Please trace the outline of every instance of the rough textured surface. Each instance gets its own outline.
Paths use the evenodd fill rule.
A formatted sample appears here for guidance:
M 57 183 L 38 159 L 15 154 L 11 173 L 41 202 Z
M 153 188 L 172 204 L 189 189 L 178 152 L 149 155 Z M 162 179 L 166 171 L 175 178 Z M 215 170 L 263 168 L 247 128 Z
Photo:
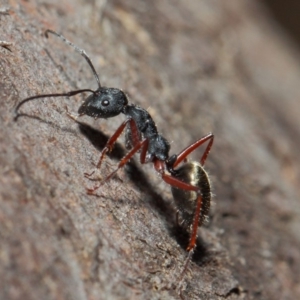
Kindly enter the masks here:
M 0 299 L 273 299 L 300 299 L 300 228 L 299 173 L 300 123 L 299 115 L 300 81 L 299 55 L 261 6 L 253 1 L 239 0 L 189 1 L 119 1 L 15 1 L 1 1 L 0 14 L 0 40 L 13 43 L 8 49 L 0 46 L 0 125 Z M 206 165 L 214 185 L 214 204 L 210 222 L 199 230 L 198 246 L 182 286 L 181 294 L 169 288 L 179 274 L 186 256 L 187 235 L 176 227 L 175 210 L 169 187 L 161 182 L 150 166 L 143 167 L 135 160 L 99 191 L 98 196 L 87 196 L 85 188 L 94 184 L 84 178 L 83 173 L 92 169 L 105 142 L 123 120 L 122 116 L 107 120 L 94 120 L 84 117 L 80 126 L 66 116 L 65 107 L 75 112 L 82 101 L 80 96 L 69 99 L 47 99 L 29 103 L 21 109 L 26 115 L 13 122 L 13 109 L 19 101 L 30 95 L 97 87 L 85 60 L 55 37 L 46 39 L 42 33 L 49 28 L 59 31 L 89 53 L 104 85 L 120 87 L 128 92 L 133 102 L 149 109 L 160 130 L 172 143 L 172 154 L 212 130 L 217 138 Z M 122 138 L 99 172 L 99 178 L 109 173 L 125 152 Z

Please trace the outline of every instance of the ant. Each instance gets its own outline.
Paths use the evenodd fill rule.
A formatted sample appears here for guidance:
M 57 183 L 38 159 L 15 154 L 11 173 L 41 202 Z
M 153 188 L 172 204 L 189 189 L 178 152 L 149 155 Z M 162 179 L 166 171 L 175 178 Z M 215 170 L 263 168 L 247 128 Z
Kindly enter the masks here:
M 47 94 L 32 96 L 21 101 L 15 108 L 15 120 L 21 115 L 18 112 L 21 106 L 27 102 L 37 99 L 49 97 L 60 97 L 64 96 L 68 97 L 87 92 L 91 93 L 79 108 L 77 116 L 67 115 L 76 121 L 78 117 L 85 115 L 95 118 L 109 118 L 114 117 L 122 113 L 126 115 L 126 119 L 109 139 L 102 151 L 98 162 L 95 168 L 99 169 L 106 154 L 110 152 L 121 134 L 125 130 L 126 147 L 129 151 L 120 161 L 116 170 L 111 173 L 97 185 L 90 189 L 86 189 L 88 194 L 94 194 L 96 190 L 113 177 L 117 172 L 121 168 L 131 159 L 134 154 L 139 153 L 141 164 L 153 163 L 155 169 L 160 175 L 163 181 L 171 186 L 173 197 L 184 222 L 188 224 L 188 228 L 190 235 L 189 243 L 187 247 L 188 255 L 181 277 L 180 282 L 196 246 L 197 232 L 198 226 L 201 226 L 207 217 L 209 212 L 211 196 L 211 190 L 209 177 L 203 167 L 212 146 L 214 137 L 212 133 L 206 135 L 184 149 L 178 154 L 169 155 L 170 145 L 166 138 L 159 134 L 156 125 L 149 113 L 144 109 L 136 105 L 129 103 L 126 95 L 121 89 L 104 87 L 101 85 L 99 77 L 91 61 L 86 52 L 69 41 L 63 36 L 51 30 L 47 30 L 45 34 L 48 38 L 48 32 L 58 37 L 72 47 L 84 57 L 91 69 L 98 84 L 98 89 L 94 91 L 89 89 L 83 89 L 62 93 Z M 193 161 L 187 161 L 188 155 L 206 142 L 208 142 L 199 162 Z M 89 178 L 94 172 L 84 175 Z

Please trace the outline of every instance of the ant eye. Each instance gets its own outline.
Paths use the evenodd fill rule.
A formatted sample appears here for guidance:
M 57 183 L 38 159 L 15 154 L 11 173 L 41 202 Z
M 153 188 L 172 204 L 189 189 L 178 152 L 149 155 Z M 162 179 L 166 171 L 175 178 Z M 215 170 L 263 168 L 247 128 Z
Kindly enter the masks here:
M 109 100 L 106 99 L 101 102 L 102 106 L 108 106 L 109 104 Z

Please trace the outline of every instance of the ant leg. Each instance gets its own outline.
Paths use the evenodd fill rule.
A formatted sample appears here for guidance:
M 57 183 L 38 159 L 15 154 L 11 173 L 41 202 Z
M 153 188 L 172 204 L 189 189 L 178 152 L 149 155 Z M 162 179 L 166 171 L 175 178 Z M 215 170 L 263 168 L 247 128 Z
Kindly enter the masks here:
M 132 135 L 134 138 L 138 131 L 137 132 L 137 127 L 134 120 L 132 119 L 128 119 L 124 121 L 110 138 L 107 142 L 100 155 L 100 157 L 96 167 L 97 168 L 99 169 L 105 156 L 107 152 L 111 152 L 114 145 L 117 140 L 124 130 L 126 126 L 128 123 L 129 122 L 132 132 Z M 137 145 L 138 142 L 135 138 L 134 141 Z
M 176 287 L 180 287 L 186 271 L 190 262 L 196 246 L 197 234 L 198 227 L 199 221 L 201 214 L 203 201 L 199 188 L 184 182 L 176 178 L 171 175 L 168 175 L 163 173 L 162 175 L 162 179 L 167 183 L 174 187 L 179 188 L 184 190 L 195 191 L 198 193 L 196 207 L 191 227 L 191 231 L 190 236 L 189 243 L 186 249 L 188 252 L 188 254 L 183 265 L 183 267 L 177 280 L 176 281 Z
M 138 131 L 135 121 L 132 119 L 128 119 L 124 121 L 110 138 L 107 142 L 100 155 L 100 157 L 96 166 L 96 169 L 99 169 L 106 154 L 107 153 L 111 152 L 115 143 L 124 130 L 126 126 L 129 122 L 132 133 L 133 142 L 136 143 L 133 145 L 135 145 L 139 142 L 139 138 Z M 95 170 L 90 173 L 84 173 L 85 178 L 90 178 L 95 172 Z
M 95 170 L 90 173 L 85 172 L 84 175 L 86 178 L 90 178 L 95 172 L 96 169 L 100 169 L 100 167 L 105 156 L 107 152 L 111 152 L 113 147 L 116 142 L 118 138 L 122 133 L 127 123 L 131 120 L 129 119 L 128 119 L 124 121 L 110 138 L 107 142 L 105 146 L 102 150 L 97 164 Z
M 101 152 L 100 157 L 96 166 L 96 169 L 99 169 L 106 154 L 107 153 L 111 152 L 115 143 L 118 138 L 122 133 L 130 119 L 128 119 L 124 121 L 110 138 L 107 142 L 105 146 Z M 95 170 L 90 173 L 85 172 L 84 175 L 86 178 L 90 178 L 95 172 Z
M 187 248 L 187 251 L 193 251 L 196 245 L 197 233 L 198 225 L 200 217 L 202 205 L 202 196 L 199 194 L 198 193 L 197 204 L 192 225 L 192 230 L 190 239 L 189 244 Z
M 133 147 L 137 145 L 141 140 L 140 134 L 137 126 L 135 121 L 132 118 L 129 124 L 130 125 L 131 137 L 132 145 Z
M 193 253 L 192 249 L 191 251 L 189 251 L 187 256 L 184 262 L 183 267 L 181 271 L 180 275 L 176 281 L 176 286 L 174 286 L 174 288 L 180 291 L 182 282 L 187 269 L 192 257 Z
M 173 166 L 173 168 L 177 166 L 180 162 L 184 161 L 189 154 L 194 151 L 207 141 L 209 141 L 208 145 L 207 145 L 205 150 L 201 158 L 200 163 L 203 166 L 206 160 L 212 146 L 214 138 L 214 134 L 210 133 L 209 134 L 203 137 L 181 151 L 177 156 L 177 158 Z
M 183 265 L 183 267 L 178 278 L 176 282 L 177 287 L 180 287 L 187 269 L 190 262 L 196 246 L 197 232 L 199 220 L 201 212 L 202 202 L 202 196 L 198 194 L 197 203 L 197 204 L 193 220 L 192 227 L 192 231 L 190 235 L 190 238 L 189 243 L 187 248 L 188 254 Z
M 114 171 L 110 174 L 103 180 L 102 180 L 100 184 L 96 186 L 91 189 L 87 189 L 87 193 L 90 194 L 92 194 L 100 187 L 106 182 L 112 178 L 117 172 L 120 168 L 121 168 L 131 159 L 133 155 L 139 151 L 141 149 L 142 149 L 141 162 L 142 160 L 142 155 L 145 156 L 144 153 L 148 152 L 147 151 L 149 142 L 148 139 L 144 139 L 135 145 L 133 149 L 125 156 L 122 158 L 118 165 L 118 166 L 115 171 Z
M 168 184 L 174 187 L 181 189 L 190 191 L 194 191 L 198 192 L 200 190 L 197 187 L 190 184 L 184 182 L 171 175 L 168 175 L 164 173 L 162 173 L 162 179 Z
M 192 225 L 192 231 L 190 235 L 190 239 L 189 244 L 186 250 L 191 251 L 195 248 L 196 244 L 197 232 L 198 225 L 201 212 L 202 202 L 202 197 L 198 188 L 194 186 L 184 182 L 176 178 L 171 175 L 168 175 L 164 173 L 162 175 L 162 179 L 167 183 L 172 186 L 177 188 L 190 191 L 194 191 L 198 193 L 197 203 L 193 220 Z

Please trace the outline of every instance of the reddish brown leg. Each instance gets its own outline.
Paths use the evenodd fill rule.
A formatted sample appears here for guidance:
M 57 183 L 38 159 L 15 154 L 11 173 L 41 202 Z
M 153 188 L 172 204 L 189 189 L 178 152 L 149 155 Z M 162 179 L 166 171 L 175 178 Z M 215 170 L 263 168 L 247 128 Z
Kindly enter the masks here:
M 188 251 L 188 255 L 185 261 L 181 272 L 180 275 L 176 281 L 176 287 L 180 287 L 182 281 L 185 273 L 191 260 L 194 250 L 196 246 L 197 232 L 200 214 L 201 214 L 202 201 L 202 197 L 198 188 L 192 185 L 186 183 L 176 178 L 171 175 L 169 175 L 162 173 L 162 177 L 165 182 L 177 188 L 184 189 L 182 190 L 196 191 L 198 195 L 196 207 L 192 224 L 192 229 L 190 235 L 189 243 L 187 248 L 185 249 Z
M 164 174 L 162 174 L 162 179 L 167 183 L 173 186 L 174 187 L 185 190 L 194 191 L 198 192 L 197 204 L 194 217 L 193 220 L 192 227 L 192 231 L 190 235 L 190 239 L 189 244 L 187 248 L 187 251 L 191 251 L 195 248 L 197 235 L 197 231 L 200 214 L 201 210 L 202 202 L 202 198 L 197 187 L 194 186 L 184 182 L 170 175 Z
M 110 174 L 103 180 L 102 180 L 100 184 L 96 186 L 91 189 L 87 189 L 88 194 L 92 194 L 100 187 L 106 182 L 112 178 L 117 172 L 120 168 L 121 168 L 131 159 L 133 155 L 139 151 L 141 149 L 142 149 L 141 156 L 140 155 L 141 163 L 144 163 L 148 147 L 149 142 L 148 139 L 144 139 L 135 145 L 133 149 L 128 152 L 128 154 L 122 158 L 118 165 L 117 169 Z
M 184 263 L 183 268 L 177 281 L 176 280 L 176 285 L 180 287 L 182 281 L 185 273 L 187 269 L 193 253 L 196 246 L 197 232 L 202 205 L 203 200 L 201 195 L 201 191 L 197 187 L 190 185 L 186 184 L 175 178 L 174 180 L 170 174 L 168 179 L 165 174 L 163 178 L 166 182 L 177 188 L 189 190 L 196 191 L 198 195 L 197 200 L 196 207 L 191 228 L 190 238 L 188 246 L 186 250 L 188 251 L 188 255 Z M 179 153 L 173 167 L 174 168 L 183 161 L 186 162 L 188 155 L 194 151 L 204 143 L 209 140 L 209 142 L 200 160 L 200 164 L 203 166 L 206 160 L 212 146 L 214 137 L 212 133 L 210 133 L 197 141 L 183 150 Z
M 100 155 L 99 161 L 98 162 L 96 166 L 97 169 L 99 169 L 106 154 L 107 153 L 111 152 L 115 143 L 124 130 L 129 121 L 132 134 L 132 135 L 134 146 L 139 140 L 138 130 L 135 121 L 132 119 L 128 119 L 124 121 L 110 138 L 107 142 Z M 93 175 L 95 171 L 94 171 L 90 173 L 84 173 L 85 177 L 89 178 Z
M 184 182 L 171 175 L 168 175 L 164 173 L 162 175 L 162 179 L 167 183 L 172 186 L 180 189 L 192 191 L 196 191 L 196 193 L 199 189 L 198 188 L 194 186 Z
M 196 246 L 197 233 L 199 218 L 200 216 L 202 203 L 202 199 L 201 195 L 198 195 L 196 208 L 194 218 L 193 217 L 192 230 L 190 237 L 189 244 L 187 248 L 188 254 L 184 263 L 181 273 L 176 282 L 177 287 L 180 287 L 182 281 L 192 257 L 194 250 Z
M 99 161 L 98 162 L 96 166 L 98 168 L 100 168 L 102 162 L 106 154 L 107 153 L 111 152 L 115 143 L 119 137 L 122 133 L 128 123 L 128 122 L 133 121 L 132 119 L 128 119 L 124 121 L 110 138 L 107 142 L 100 155 Z
M 204 143 L 209 140 L 209 142 L 201 158 L 200 163 L 203 166 L 206 160 L 212 146 L 214 137 L 212 133 L 211 133 L 207 135 L 198 140 L 183 150 L 179 153 L 173 167 L 175 168 L 179 163 L 186 159 L 189 154 L 194 151 L 198 148 Z
M 139 141 L 139 136 L 137 127 L 135 121 L 132 119 L 128 119 L 126 120 L 125 120 L 111 137 L 106 144 L 101 153 L 99 160 L 97 164 L 97 168 L 100 168 L 102 161 L 105 156 L 107 152 L 111 152 L 114 145 L 116 141 L 122 133 L 128 123 L 129 122 L 131 130 L 134 147 Z
M 192 225 L 192 230 L 188 247 L 187 246 L 187 251 L 191 251 L 195 248 L 196 244 L 197 232 L 200 215 L 201 211 L 202 203 L 202 196 L 199 194 L 198 193 L 197 204 Z
M 131 119 L 130 124 L 131 135 L 133 146 L 133 147 L 139 143 L 140 142 L 140 138 L 139 131 L 135 122 L 133 119 Z

